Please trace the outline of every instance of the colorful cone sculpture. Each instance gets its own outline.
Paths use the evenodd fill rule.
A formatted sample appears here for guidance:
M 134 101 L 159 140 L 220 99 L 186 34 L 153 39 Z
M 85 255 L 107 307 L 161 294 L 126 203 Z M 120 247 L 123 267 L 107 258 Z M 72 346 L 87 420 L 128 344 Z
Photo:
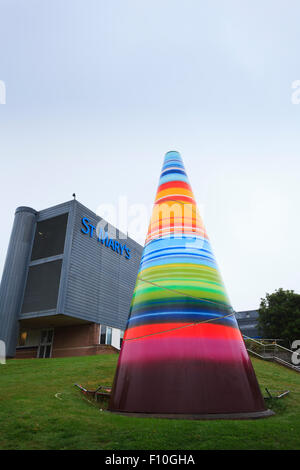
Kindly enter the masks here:
M 255 374 L 219 273 L 202 220 L 199 216 L 193 194 L 179 152 L 172 151 L 166 154 L 162 170 L 148 233 L 142 257 L 116 373 L 109 407 L 111 411 L 165 415 L 232 415 L 240 418 L 245 414 L 255 417 L 268 416 Z

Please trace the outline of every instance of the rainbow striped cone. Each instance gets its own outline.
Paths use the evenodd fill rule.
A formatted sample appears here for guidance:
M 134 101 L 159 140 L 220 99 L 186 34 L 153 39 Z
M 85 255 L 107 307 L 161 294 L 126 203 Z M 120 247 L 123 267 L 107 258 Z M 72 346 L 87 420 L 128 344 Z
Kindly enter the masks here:
M 198 213 L 193 194 L 179 153 L 171 150 L 165 156 L 151 220 L 144 248 L 112 391 L 109 407 L 110 411 L 171 417 L 212 418 L 238 418 L 261 417 L 272 414 L 265 406 L 254 371 L 227 295 L 202 221 Z

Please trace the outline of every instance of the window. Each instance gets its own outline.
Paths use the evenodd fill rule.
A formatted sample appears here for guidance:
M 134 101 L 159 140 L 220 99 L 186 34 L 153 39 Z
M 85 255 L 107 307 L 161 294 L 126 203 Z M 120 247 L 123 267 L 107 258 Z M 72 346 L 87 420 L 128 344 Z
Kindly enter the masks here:
M 100 344 L 106 344 L 106 326 L 102 325 L 101 324 L 100 331 Z
M 112 338 L 112 328 L 104 325 L 101 325 L 100 330 L 100 344 L 112 345 L 111 344 Z
M 121 349 L 123 341 L 124 333 L 124 332 L 122 329 L 120 332 L 120 349 Z
M 35 329 L 29 328 L 25 330 L 23 326 L 22 328 L 21 326 L 18 338 L 17 347 L 37 347 L 40 343 L 40 329 Z
M 64 250 L 64 246 L 68 216 L 68 214 L 62 214 L 62 215 L 45 220 L 37 223 L 33 247 L 32 252 L 31 260 L 35 260 L 49 257 L 57 255 L 62 254 Z
M 107 328 L 106 339 L 106 343 L 107 345 L 111 345 L 112 337 L 112 328 L 108 327 Z
M 59 288 L 61 271 L 62 259 L 54 261 L 32 266 L 29 268 L 23 304 L 21 313 L 37 312 L 38 311 L 56 309 Z
M 18 342 L 18 346 L 25 346 L 26 344 L 27 335 L 28 335 L 27 331 L 20 331 L 19 336 Z

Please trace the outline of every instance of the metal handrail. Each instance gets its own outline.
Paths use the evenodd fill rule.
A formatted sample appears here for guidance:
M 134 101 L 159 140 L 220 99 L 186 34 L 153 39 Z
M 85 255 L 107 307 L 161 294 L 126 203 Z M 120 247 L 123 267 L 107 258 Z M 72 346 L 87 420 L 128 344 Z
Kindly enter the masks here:
M 295 365 L 292 363 L 287 362 L 280 358 L 276 357 L 275 356 L 275 361 L 281 363 L 285 366 L 293 369 L 299 372 L 300 372 L 300 367 Z
M 291 350 L 276 343 L 274 344 L 265 344 L 260 341 L 257 341 L 256 339 L 249 337 L 245 335 L 243 335 L 243 339 L 244 338 L 251 341 L 256 343 L 263 347 L 271 347 L 283 349 L 286 351 L 291 352 L 289 353 L 293 353 L 295 352 Z
M 292 361 L 288 362 L 277 355 L 282 351 L 284 353 L 288 352 L 291 358 L 295 352 L 300 359 L 300 354 L 296 352 L 284 347 L 277 344 L 264 344 L 256 340 L 245 335 L 243 335 L 244 340 L 251 342 L 250 347 L 246 345 L 247 350 L 250 352 L 263 359 L 268 359 L 273 358 L 273 360 L 277 361 L 288 367 L 292 368 L 295 370 L 300 371 L 300 365 L 298 366 L 292 363 Z M 255 343 L 255 344 L 259 345 L 262 350 L 260 354 L 252 349 L 251 348 L 251 343 Z

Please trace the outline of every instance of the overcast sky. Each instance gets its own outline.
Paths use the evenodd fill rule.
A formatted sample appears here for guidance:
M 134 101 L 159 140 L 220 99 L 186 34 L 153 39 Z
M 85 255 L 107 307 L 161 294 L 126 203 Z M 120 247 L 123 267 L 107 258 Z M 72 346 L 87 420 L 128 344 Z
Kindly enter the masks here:
M 221 0 L 217 1 L 177 0 L 0 0 L 0 78 L 6 85 L 6 104 L 0 104 L 0 157 L 1 199 L 0 272 L 2 271 L 16 206 L 27 205 L 39 210 L 69 200 L 75 191 L 79 201 L 95 212 L 101 203 L 118 204 L 119 196 L 126 197 L 129 205 L 141 204 L 152 207 L 164 154 L 172 149 L 180 150 L 234 310 L 256 309 L 265 293 L 281 287 L 299 292 L 300 270 L 299 242 L 300 238 L 300 104 L 294 104 L 292 84 L 300 78 L 300 2 L 291 0 Z M 132 224 L 130 233 L 143 244 L 148 222 L 138 231 Z

